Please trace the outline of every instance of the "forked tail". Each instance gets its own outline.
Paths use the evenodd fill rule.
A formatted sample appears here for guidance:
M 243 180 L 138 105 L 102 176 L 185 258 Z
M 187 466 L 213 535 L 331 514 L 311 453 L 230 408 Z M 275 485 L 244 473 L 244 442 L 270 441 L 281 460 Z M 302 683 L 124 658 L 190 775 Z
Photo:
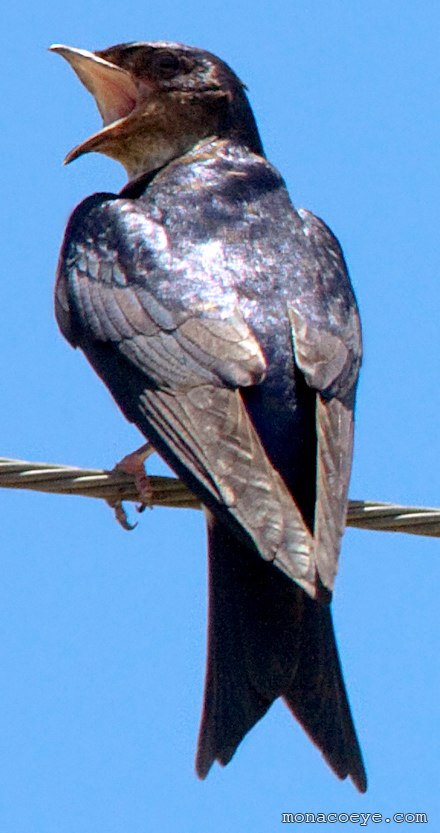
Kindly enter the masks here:
M 208 654 L 203 713 L 200 727 L 196 767 L 199 777 L 204 778 L 215 760 L 224 765 L 228 763 L 245 735 L 265 713 L 276 698 L 281 696 L 339 778 L 350 777 L 360 792 L 366 791 L 366 775 L 346 693 L 333 630 L 330 607 L 315 602 L 275 567 L 247 548 L 210 514 L 208 521 L 209 547 L 209 611 Z

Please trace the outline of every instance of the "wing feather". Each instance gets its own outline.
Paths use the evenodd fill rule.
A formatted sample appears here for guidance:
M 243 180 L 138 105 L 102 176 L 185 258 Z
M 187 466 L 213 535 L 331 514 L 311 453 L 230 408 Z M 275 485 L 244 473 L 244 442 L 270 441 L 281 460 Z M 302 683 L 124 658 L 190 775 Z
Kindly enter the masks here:
M 262 557 L 273 562 L 312 596 L 317 596 L 314 540 L 305 523 L 284 482 L 267 457 L 242 401 L 239 391 L 207 385 L 192 389 L 185 393 L 179 392 L 178 398 L 170 392 L 145 390 L 141 397 L 143 409 L 149 423 L 175 456 L 183 461 L 192 474 L 208 490 L 211 500 L 216 500 L 247 534 Z
M 337 569 L 341 541 L 345 525 L 353 445 L 355 391 L 362 352 L 360 323 L 356 303 L 348 276 L 343 255 L 336 239 L 323 221 L 302 209 L 300 213 L 310 250 L 304 292 L 297 293 L 289 305 L 295 358 L 309 385 L 318 391 L 316 411 L 317 451 L 317 484 L 314 531 L 316 546 L 316 564 L 321 581 L 328 590 L 332 591 Z
M 274 563 L 315 598 L 317 592 L 314 539 L 281 476 L 272 465 L 255 430 L 240 393 L 240 388 L 260 383 L 266 376 L 266 361 L 256 337 L 242 315 L 235 289 L 211 275 L 207 286 L 205 274 L 180 273 L 179 295 L 173 297 L 160 258 L 165 256 L 163 247 L 157 245 L 154 222 L 147 223 L 151 239 L 142 238 L 142 252 L 127 253 L 127 247 L 118 245 L 136 220 L 136 204 L 130 202 L 131 212 L 121 209 L 121 199 L 78 208 L 67 230 L 59 266 L 57 293 L 58 323 L 72 343 L 81 347 L 93 363 L 101 349 L 99 372 L 118 401 L 113 375 L 116 361 L 120 380 L 135 372 L 141 379 L 138 405 L 129 411 L 142 414 L 136 422 L 176 470 L 188 471 L 200 489 L 203 501 L 234 522 L 236 530 L 242 530 L 263 558 Z M 108 350 L 119 357 L 111 362 Z M 101 358 L 104 344 L 106 358 Z

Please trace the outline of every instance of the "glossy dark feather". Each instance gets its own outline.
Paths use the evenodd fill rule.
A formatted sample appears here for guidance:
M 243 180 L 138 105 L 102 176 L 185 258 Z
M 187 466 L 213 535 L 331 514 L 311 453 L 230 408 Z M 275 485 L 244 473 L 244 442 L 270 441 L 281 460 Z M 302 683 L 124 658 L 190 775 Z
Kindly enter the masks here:
M 59 264 L 56 298 L 58 324 L 71 344 L 82 349 L 124 412 L 208 508 L 210 579 L 209 640 L 205 700 L 197 761 L 198 773 L 204 778 L 214 760 L 227 764 L 244 735 L 279 696 L 283 698 L 340 778 L 349 775 L 360 790 L 365 790 L 365 774 L 343 682 L 328 604 L 333 586 L 345 517 L 352 451 L 354 398 L 361 353 L 360 329 L 357 308 L 339 245 L 324 223 L 306 211 L 295 212 L 279 173 L 263 158 L 242 90 L 232 120 L 242 119 L 242 129 L 209 138 L 123 189 L 122 195 L 97 194 L 81 203 L 68 224 Z M 246 119 L 249 124 L 249 142 L 244 141 Z

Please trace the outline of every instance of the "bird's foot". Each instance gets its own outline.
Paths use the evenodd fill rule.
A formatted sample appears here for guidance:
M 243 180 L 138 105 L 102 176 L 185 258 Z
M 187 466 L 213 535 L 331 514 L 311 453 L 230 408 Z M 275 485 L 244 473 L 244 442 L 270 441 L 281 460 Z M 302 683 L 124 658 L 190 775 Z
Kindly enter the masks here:
M 153 492 L 150 481 L 145 469 L 145 461 L 156 449 L 148 442 L 126 456 L 114 466 L 114 471 L 120 471 L 126 474 L 133 475 L 140 500 L 140 503 L 136 506 L 137 512 L 143 512 L 147 506 L 151 508 L 153 496 Z M 108 501 L 109 505 L 114 509 L 116 521 L 126 530 L 133 530 L 138 524 L 132 524 L 128 521 L 127 514 L 120 499 L 115 501 Z
M 127 513 L 120 499 L 108 499 L 106 502 L 114 511 L 115 518 L 122 528 L 127 531 L 132 531 L 137 525 L 137 523 L 132 524 L 128 519 Z
M 145 462 L 148 458 L 156 449 L 149 442 L 124 457 L 115 467 L 115 469 L 134 476 L 136 487 L 142 504 L 138 507 L 138 511 L 142 511 L 147 506 L 151 506 L 153 496 L 153 492 L 150 481 L 145 469 Z

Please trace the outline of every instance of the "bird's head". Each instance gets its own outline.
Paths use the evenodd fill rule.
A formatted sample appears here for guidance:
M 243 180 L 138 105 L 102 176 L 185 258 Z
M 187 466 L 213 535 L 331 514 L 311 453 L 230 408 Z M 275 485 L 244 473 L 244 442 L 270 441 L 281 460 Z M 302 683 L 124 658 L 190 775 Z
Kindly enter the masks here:
M 64 161 L 69 162 L 88 152 L 97 151 L 116 159 L 124 166 L 130 179 L 162 167 L 170 161 L 186 153 L 203 140 L 214 138 L 230 138 L 258 153 L 263 153 L 254 118 L 242 84 L 230 68 L 218 58 L 203 50 L 167 42 L 141 43 L 120 44 L 104 50 L 93 52 L 62 45 L 52 45 L 51 50 L 59 54 L 69 62 L 83 84 L 93 95 L 103 120 L 103 128 L 71 151 Z

